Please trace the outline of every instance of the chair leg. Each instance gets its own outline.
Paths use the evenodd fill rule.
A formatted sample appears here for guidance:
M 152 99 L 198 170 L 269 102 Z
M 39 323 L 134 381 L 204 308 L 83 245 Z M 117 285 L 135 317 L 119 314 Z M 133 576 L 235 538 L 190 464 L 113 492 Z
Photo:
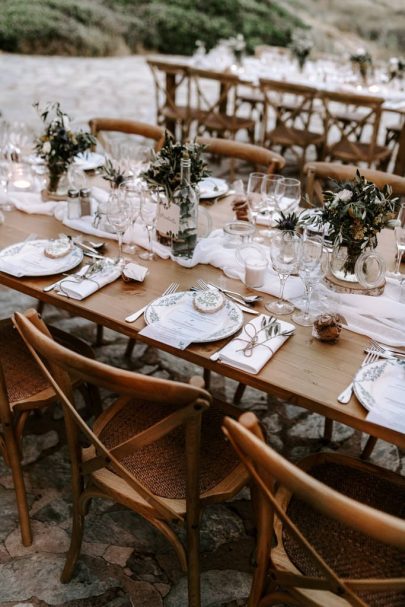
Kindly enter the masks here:
M 17 506 L 22 540 L 23 546 L 30 546 L 32 543 L 32 535 L 26 491 L 21 463 L 21 453 L 20 448 L 12 427 L 9 425 L 4 427 L 4 438 L 7 450 L 8 461 L 11 468 L 16 497 Z
M 246 388 L 246 385 L 242 383 L 239 383 L 235 392 L 233 399 L 233 403 L 237 406 L 240 402 L 242 398 Z
M 203 368 L 203 376 L 205 389 L 208 390 L 210 389 L 211 375 L 211 371 L 208 369 Z
M 324 430 L 323 439 L 328 442 L 332 441 L 333 429 L 333 420 L 329 419 L 330 418 L 325 418 Z
M 43 301 L 39 300 L 37 302 L 37 311 L 39 315 L 42 315 L 45 304 Z
M 369 437 L 363 450 L 361 454 L 361 459 L 368 459 L 370 456 L 378 439 L 377 438 L 373 436 L 369 436 Z
M 191 517 L 187 517 L 187 546 L 188 566 L 187 570 L 188 584 L 188 607 L 200 607 L 201 603 L 200 572 L 200 549 L 199 525 L 198 521 L 191 520 Z
M 65 564 L 60 578 L 62 583 L 67 583 L 71 580 L 76 563 L 80 554 L 81 547 L 84 529 L 84 512 L 86 509 L 86 502 L 84 501 L 80 507 L 78 503 L 75 503 L 73 509 L 73 517 L 70 547 L 67 554 Z
M 127 358 L 131 358 L 136 342 L 136 340 L 132 338 L 129 338 L 127 344 L 124 356 Z

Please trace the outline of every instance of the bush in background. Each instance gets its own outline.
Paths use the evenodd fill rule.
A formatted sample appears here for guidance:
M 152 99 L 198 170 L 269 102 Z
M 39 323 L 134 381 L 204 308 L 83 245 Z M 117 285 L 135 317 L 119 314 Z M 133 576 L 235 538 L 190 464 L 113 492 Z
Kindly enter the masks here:
M 145 49 L 174 54 L 192 54 L 196 40 L 202 40 L 208 48 L 214 47 L 220 38 L 227 38 L 243 32 L 250 52 L 259 44 L 273 44 L 284 46 L 289 43 L 292 30 L 303 23 L 273 0 L 173 0 L 169 2 L 159 0 L 0 0 L 0 49 L 10 52 L 95 56 L 118 54 Z

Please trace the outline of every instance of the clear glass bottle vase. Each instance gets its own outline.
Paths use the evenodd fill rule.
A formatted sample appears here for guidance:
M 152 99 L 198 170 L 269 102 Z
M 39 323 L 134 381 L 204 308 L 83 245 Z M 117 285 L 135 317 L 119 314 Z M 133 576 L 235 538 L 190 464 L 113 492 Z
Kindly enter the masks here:
M 192 258 L 197 243 L 198 223 L 198 196 L 195 190 L 190 183 L 190 175 L 191 163 L 190 158 L 186 157 L 181 159 L 181 174 L 180 185 L 174 192 L 172 204 L 176 205 L 179 209 L 178 218 L 178 226 L 177 230 L 173 232 L 171 247 L 173 258 Z

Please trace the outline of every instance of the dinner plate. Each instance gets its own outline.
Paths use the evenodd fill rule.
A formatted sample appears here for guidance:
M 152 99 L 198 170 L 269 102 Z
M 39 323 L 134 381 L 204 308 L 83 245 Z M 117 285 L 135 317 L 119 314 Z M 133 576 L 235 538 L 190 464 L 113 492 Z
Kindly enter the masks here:
M 104 165 L 105 161 L 105 157 L 101 154 L 96 153 L 92 152 L 82 152 L 75 157 L 75 164 L 85 171 L 94 170 Z
M 27 252 L 27 258 L 24 273 L 18 276 L 24 276 L 37 277 L 48 276 L 65 272 L 74 268 L 80 264 L 83 258 L 83 252 L 79 247 L 73 246 L 72 250 L 65 256 L 56 259 L 47 257 L 43 252 L 49 243 L 49 239 L 43 239 L 26 242 L 22 242 L 11 245 L 5 248 L 0 251 L 0 259 L 5 258 L 11 262 L 14 255 L 18 254 L 26 244 L 36 249 L 30 249 L 30 253 Z
M 207 337 L 200 338 L 197 335 L 193 343 L 200 343 L 213 342 L 230 336 L 237 332 L 241 327 L 243 323 L 243 312 L 231 301 L 226 298 L 224 306 L 226 313 L 226 317 L 222 326 L 216 331 Z M 149 305 L 145 311 L 144 317 L 147 324 L 151 324 L 162 319 L 166 311 L 174 307 L 180 303 L 186 302 L 191 307 L 193 304 L 194 293 L 189 291 L 184 292 L 178 292 L 171 295 L 164 296 L 157 299 Z
M 200 199 L 211 199 L 228 193 L 229 187 L 226 181 L 222 179 L 211 177 L 207 177 L 199 182 L 198 186 L 200 193 Z
M 359 369 L 353 381 L 354 391 L 359 401 L 368 411 L 375 410 L 382 413 L 386 410 L 398 412 L 401 408 L 405 415 L 405 361 L 396 361 L 384 359 L 364 366 Z

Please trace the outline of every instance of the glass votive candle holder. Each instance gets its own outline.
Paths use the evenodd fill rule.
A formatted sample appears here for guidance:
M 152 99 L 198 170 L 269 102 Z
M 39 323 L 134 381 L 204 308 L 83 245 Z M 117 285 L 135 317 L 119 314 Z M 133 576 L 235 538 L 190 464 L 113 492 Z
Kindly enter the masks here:
M 27 191 L 31 189 L 33 184 L 33 177 L 30 165 L 19 163 L 13 163 L 11 169 L 11 185 L 13 190 L 18 191 Z
M 250 288 L 259 288 L 264 285 L 268 263 L 266 255 L 263 249 L 256 245 L 252 244 L 243 246 L 236 251 L 236 257 L 238 261 L 244 268 L 244 284 Z
M 235 249 L 248 242 L 251 238 L 254 233 L 255 229 L 253 225 L 246 221 L 237 220 L 227 223 L 223 228 L 225 236 L 224 243 L 224 247 L 230 249 L 235 248 Z

